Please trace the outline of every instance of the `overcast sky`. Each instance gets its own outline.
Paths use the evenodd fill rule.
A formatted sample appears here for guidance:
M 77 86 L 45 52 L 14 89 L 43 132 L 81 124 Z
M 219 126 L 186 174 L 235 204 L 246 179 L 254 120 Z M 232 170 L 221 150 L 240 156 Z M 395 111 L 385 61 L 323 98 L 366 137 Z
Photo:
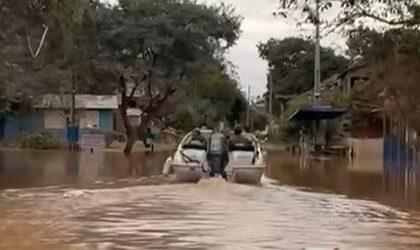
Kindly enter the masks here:
M 278 0 L 203 0 L 212 3 L 223 2 L 230 4 L 236 8 L 238 14 L 242 15 L 244 19 L 242 25 L 243 32 L 241 37 L 236 46 L 230 52 L 228 57 L 232 62 L 238 66 L 238 71 L 242 86 L 246 88 L 247 85 L 251 84 L 251 91 L 252 95 L 258 95 L 266 92 L 266 85 L 267 63 L 259 58 L 258 51 L 255 45 L 260 41 L 267 41 L 270 37 L 283 38 L 290 36 L 304 36 L 313 34 L 313 28 L 309 25 L 302 29 L 298 29 L 295 23 L 291 21 L 287 21 L 282 18 L 277 18 L 272 15 L 277 6 Z M 345 48 L 345 42 L 334 35 L 331 35 L 322 39 L 322 44 L 343 51 Z
M 277 0 L 200 0 L 209 3 L 218 3 L 223 2 L 231 5 L 236 8 L 236 12 L 244 18 L 242 25 L 242 35 L 236 46 L 229 51 L 228 59 L 237 66 L 237 70 L 242 87 L 246 89 L 248 85 L 251 85 L 251 94 L 254 96 L 262 94 L 266 91 L 266 83 L 267 63 L 259 58 L 258 51 L 256 46 L 259 41 L 267 41 L 270 37 L 283 38 L 290 36 L 303 36 L 308 34 L 312 34 L 312 26 L 305 27 L 305 30 L 298 29 L 294 23 L 283 19 L 273 17 L 272 14 L 276 8 Z M 342 51 L 345 47 L 344 41 L 336 36 L 331 35 L 322 39 L 322 44 Z M 114 2 L 117 0 L 109 0 L 108 1 Z

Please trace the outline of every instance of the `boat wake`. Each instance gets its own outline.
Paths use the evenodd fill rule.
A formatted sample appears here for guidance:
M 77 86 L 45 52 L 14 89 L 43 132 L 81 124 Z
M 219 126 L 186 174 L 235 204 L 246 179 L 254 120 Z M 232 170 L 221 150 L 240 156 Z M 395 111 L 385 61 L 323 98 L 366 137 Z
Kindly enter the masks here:
M 214 177 L 216 178 L 204 178 L 200 180 L 197 184 L 198 186 L 205 187 L 216 187 L 223 186 L 228 184 L 223 178 L 219 177 Z

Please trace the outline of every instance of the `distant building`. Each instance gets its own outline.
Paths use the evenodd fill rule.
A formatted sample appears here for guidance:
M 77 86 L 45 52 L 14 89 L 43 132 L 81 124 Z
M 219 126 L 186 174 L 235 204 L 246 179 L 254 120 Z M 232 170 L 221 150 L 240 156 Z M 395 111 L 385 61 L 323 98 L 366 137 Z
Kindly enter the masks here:
M 340 93 L 344 96 L 349 96 L 352 92 L 353 89 L 362 86 L 366 84 L 370 84 L 371 75 L 371 71 L 369 67 L 365 65 L 359 65 L 350 68 L 343 72 L 335 74 L 323 81 L 320 85 L 320 100 L 322 104 L 327 105 L 331 105 L 334 100 L 334 94 Z
M 32 97 L 32 107 L 23 111 L 19 110 L 7 113 L 2 120 L 2 139 L 7 140 L 18 138 L 25 135 L 38 132 L 47 132 L 57 137 L 65 138 L 66 134 L 66 127 L 70 117 L 71 95 L 60 95 L 49 94 L 41 96 Z M 75 118 L 81 129 L 94 127 L 106 131 L 113 131 L 115 128 L 114 113 L 118 108 L 118 99 L 116 95 L 75 95 Z
M 381 138 L 383 134 L 382 116 L 378 114 L 381 107 L 377 107 L 374 102 L 370 102 L 369 100 L 362 100 L 363 96 L 354 95 L 359 91 L 366 91 L 371 83 L 372 72 L 371 67 L 364 65 L 357 65 L 339 74 L 336 74 L 323 81 L 320 86 L 320 103 L 323 105 L 330 105 L 335 106 L 339 103 L 339 99 L 348 98 L 353 94 L 352 99 L 354 100 L 360 98 L 357 105 L 353 105 L 350 112 L 344 117 L 350 118 L 356 114 L 366 121 L 361 123 L 345 124 L 350 128 L 351 126 L 351 136 L 359 138 Z

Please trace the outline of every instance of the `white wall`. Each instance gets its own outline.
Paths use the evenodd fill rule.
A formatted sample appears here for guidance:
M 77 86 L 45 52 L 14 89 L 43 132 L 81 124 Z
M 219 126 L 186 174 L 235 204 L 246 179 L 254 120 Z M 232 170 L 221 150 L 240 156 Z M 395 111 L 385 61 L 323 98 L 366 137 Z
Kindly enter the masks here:
M 58 111 L 50 110 L 52 111 L 48 110 L 44 112 L 44 128 L 49 129 L 62 129 L 66 127 L 66 121 L 65 116 L 62 112 Z
M 61 129 L 66 128 L 66 118 L 63 112 L 59 111 L 51 110 L 48 110 L 44 111 L 44 128 L 47 129 Z M 78 110 L 76 113 L 76 119 L 79 123 L 81 128 L 93 127 L 93 125 L 95 125 L 99 126 L 100 116 L 99 117 L 99 112 L 95 110 L 83 110 L 85 111 Z
M 79 120 L 80 128 L 82 128 L 93 127 L 94 125 L 99 126 L 99 112 L 95 110 L 86 110 L 84 111 L 79 111 L 77 112 Z
M 353 149 L 355 154 L 353 160 L 350 162 L 349 167 L 350 170 L 365 172 L 383 172 L 383 139 L 358 139 L 350 138 L 349 141 L 350 145 Z

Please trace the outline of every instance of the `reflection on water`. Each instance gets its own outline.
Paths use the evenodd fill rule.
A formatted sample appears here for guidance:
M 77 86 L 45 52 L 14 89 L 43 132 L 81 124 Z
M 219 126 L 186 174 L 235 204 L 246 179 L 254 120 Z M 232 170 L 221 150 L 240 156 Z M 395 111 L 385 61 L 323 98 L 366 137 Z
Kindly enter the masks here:
M 169 154 L 169 152 L 156 153 L 154 157 L 148 157 L 146 154 L 134 153 L 130 156 L 115 152 L 102 153 L 98 152 L 92 154 L 87 152 L 80 153 L 56 152 L 0 152 L 0 189 L 11 188 L 33 187 L 68 184 L 83 186 L 91 184 L 95 182 L 114 180 L 123 178 L 156 176 L 160 174 L 164 161 Z
M 337 158 L 329 159 L 312 159 L 308 157 L 296 157 L 286 154 L 270 154 L 268 161 L 273 166 L 267 169 L 266 176 L 280 184 L 295 186 L 308 191 L 343 194 L 350 198 L 357 199 L 374 200 L 403 209 L 420 210 L 420 174 L 418 169 L 414 169 L 391 166 L 384 166 L 377 164 L 371 164 L 364 166 L 354 166 L 354 163 L 347 159 L 341 159 Z
M 168 179 L 158 176 L 167 154 L 158 154 L 153 157 L 139 154 L 128 157 L 116 153 L 90 154 L 70 154 L 62 153 L 46 154 L 9 153 L 1 155 L 0 166 L 0 184 L 3 189 L 0 194 L 0 249 L 258 249 L 296 249 L 321 247 L 347 249 L 420 249 L 420 221 L 418 216 L 417 177 L 415 170 L 399 171 L 394 168 L 368 166 L 369 171 L 363 171 L 363 167 L 352 168 L 352 163 L 342 160 L 295 158 L 286 154 L 268 154 L 269 166 L 262 186 L 248 186 L 231 184 L 215 179 L 193 184 L 170 185 Z

